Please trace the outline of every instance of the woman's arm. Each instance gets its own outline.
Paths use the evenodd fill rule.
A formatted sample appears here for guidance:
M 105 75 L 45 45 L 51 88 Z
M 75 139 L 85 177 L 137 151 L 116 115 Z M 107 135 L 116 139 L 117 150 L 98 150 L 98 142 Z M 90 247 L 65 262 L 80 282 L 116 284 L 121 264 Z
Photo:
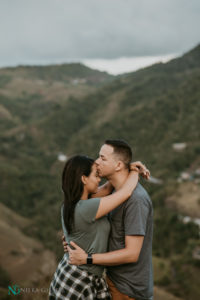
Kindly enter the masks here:
M 132 192 L 135 188 L 138 182 L 138 172 L 134 171 L 130 171 L 129 175 L 128 175 L 127 179 L 123 185 L 119 190 L 112 194 L 108 196 L 104 197 L 101 198 L 98 210 L 97 209 L 96 219 L 98 219 L 107 214 L 124 202 L 131 196 Z
M 150 172 L 142 162 L 138 161 L 134 162 L 133 161 L 130 165 L 130 170 L 134 171 L 138 171 L 141 176 L 146 179 L 148 179 L 150 175 Z M 113 188 L 112 184 L 108 181 L 106 183 L 98 187 L 98 189 L 97 193 L 91 195 L 91 198 L 98 198 L 106 196 L 111 194 L 113 190 Z
M 106 182 L 106 183 L 98 187 L 98 189 L 97 193 L 91 195 L 91 198 L 100 198 L 108 195 L 112 193 L 113 189 L 113 187 L 109 181 Z

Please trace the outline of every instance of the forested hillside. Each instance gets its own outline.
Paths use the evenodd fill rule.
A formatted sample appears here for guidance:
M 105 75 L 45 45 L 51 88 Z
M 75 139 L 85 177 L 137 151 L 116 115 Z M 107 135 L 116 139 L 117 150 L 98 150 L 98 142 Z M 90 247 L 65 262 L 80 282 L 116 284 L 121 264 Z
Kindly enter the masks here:
M 0 70 L 0 105 L 1 153 L 0 157 L 1 175 L 1 202 L 20 215 L 30 219 L 31 223 L 22 228 L 24 234 L 37 238 L 48 248 L 54 251 L 59 259 L 63 252 L 57 234 L 60 229 L 60 219 L 59 215 L 62 198 L 60 178 L 64 163 L 59 160 L 59 154 L 70 155 L 76 153 L 84 153 L 96 158 L 100 146 L 106 138 L 122 138 L 128 141 L 133 148 L 134 158 L 141 160 L 149 167 L 153 176 L 162 180 L 163 184 L 159 185 L 143 182 L 151 196 L 154 204 L 155 214 L 153 255 L 154 253 L 155 284 L 184 299 L 195 300 L 200 297 L 199 286 L 200 282 L 199 271 L 200 263 L 193 253 L 199 248 L 199 227 L 192 222 L 184 223 L 178 209 L 168 207 L 168 199 L 174 195 L 182 185 L 177 180 L 182 172 L 193 171 L 200 167 L 200 45 L 190 52 L 165 64 L 160 63 L 136 72 L 114 77 L 104 73 L 92 70 L 81 65 L 38 67 L 20 67 Z M 185 143 L 186 147 L 181 151 L 175 151 L 173 147 L 174 143 Z M 187 208 L 187 215 L 191 214 Z M 200 203 L 197 198 L 197 207 Z

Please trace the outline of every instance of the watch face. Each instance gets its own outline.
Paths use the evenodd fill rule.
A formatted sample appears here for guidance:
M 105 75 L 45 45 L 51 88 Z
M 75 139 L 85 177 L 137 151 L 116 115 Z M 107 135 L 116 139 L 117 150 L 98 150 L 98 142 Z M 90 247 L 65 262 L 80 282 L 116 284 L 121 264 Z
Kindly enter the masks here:
M 90 254 L 88 254 L 87 260 L 87 264 L 92 264 L 93 262 L 92 255 Z

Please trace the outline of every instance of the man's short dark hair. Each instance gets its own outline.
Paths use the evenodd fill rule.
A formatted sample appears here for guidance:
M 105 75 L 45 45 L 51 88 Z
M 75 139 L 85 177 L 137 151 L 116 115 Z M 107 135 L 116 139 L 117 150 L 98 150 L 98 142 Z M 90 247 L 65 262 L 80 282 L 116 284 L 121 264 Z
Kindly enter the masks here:
M 112 146 L 114 150 L 114 155 L 115 153 L 124 164 L 126 168 L 129 168 L 130 164 L 132 160 L 132 152 L 131 148 L 127 142 L 123 140 L 113 139 L 109 139 L 104 142 L 107 146 L 108 145 Z

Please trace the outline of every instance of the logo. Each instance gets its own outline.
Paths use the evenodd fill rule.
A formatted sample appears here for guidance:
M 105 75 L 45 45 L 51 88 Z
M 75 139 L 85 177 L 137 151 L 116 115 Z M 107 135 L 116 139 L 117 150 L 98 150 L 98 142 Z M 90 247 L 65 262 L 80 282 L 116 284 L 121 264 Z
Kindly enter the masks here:
M 8 295 L 11 295 L 11 292 L 13 295 L 17 295 L 20 294 L 20 290 L 21 291 L 19 286 L 18 285 L 14 285 L 12 286 L 8 286 Z
M 17 295 L 21 293 L 21 294 L 30 293 L 47 293 L 49 292 L 49 288 L 39 287 L 41 288 L 33 287 L 20 287 L 16 284 L 14 285 L 8 286 L 8 295 Z

